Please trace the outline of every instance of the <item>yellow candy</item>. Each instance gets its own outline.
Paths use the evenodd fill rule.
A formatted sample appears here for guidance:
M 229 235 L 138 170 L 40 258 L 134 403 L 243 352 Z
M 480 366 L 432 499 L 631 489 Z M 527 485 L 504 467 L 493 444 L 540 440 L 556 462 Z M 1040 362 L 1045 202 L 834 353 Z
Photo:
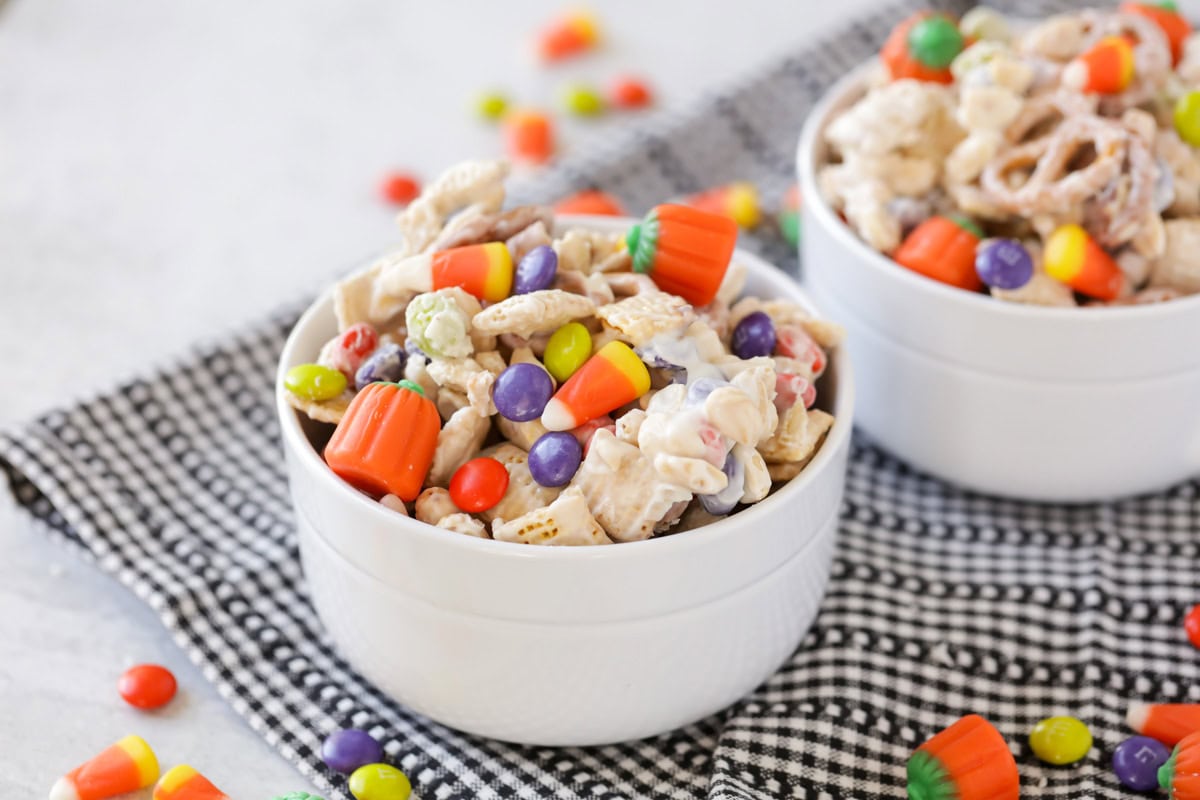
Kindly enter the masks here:
M 316 364 L 303 364 L 291 368 L 286 374 L 284 384 L 287 389 L 299 398 L 319 402 L 331 399 L 342 393 L 347 385 L 347 378 L 338 370 Z
M 576 322 L 571 322 L 559 328 L 550 338 L 547 344 L 543 359 L 546 368 L 560 385 L 565 381 L 588 360 L 592 351 L 591 335 L 585 326 Z
M 476 97 L 475 106 L 476 113 L 485 120 L 496 121 L 502 118 L 508 110 L 509 103 L 506 97 L 498 92 L 484 92 Z
M 1181 139 L 1193 146 L 1200 146 L 1200 91 L 1192 91 L 1180 96 L 1174 108 L 1174 126 Z
M 567 112 L 577 116 L 595 116 L 605 112 L 604 99 L 594 89 L 582 84 L 570 84 L 562 90 L 562 101 L 564 108 Z
M 1061 716 L 1044 719 L 1035 725 L 1029 736 L 1029 744 L 1035 755 L 1042 761 L 1056 765 L 1061 765 L 1073 763 L 1085 757 L 1092 746 L 1092 737 L 1086 725 L 1077 718 Z
M 386 764 L 369 764 L 359 768 L 352 773 L 349 779 L 349 788 L 352 795 L 358 800 L 408 800 L 411 794 L 411 785 L 408 778 L 396 768 Z

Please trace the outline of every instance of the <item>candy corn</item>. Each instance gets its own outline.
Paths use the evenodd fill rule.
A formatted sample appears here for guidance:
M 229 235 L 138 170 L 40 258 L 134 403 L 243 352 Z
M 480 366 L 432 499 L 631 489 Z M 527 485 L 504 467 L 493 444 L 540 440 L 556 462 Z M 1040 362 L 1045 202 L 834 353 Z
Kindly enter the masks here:
M 408 381 L 397 383 L 370 383 L 354 398 L 325 448 L 324 457 L 333 472 L 357 488 L 375 495 L 393 494 L 408 502 L 414 500 L 420 492 L 432 462 L 440 429 L 440 418 L 434 403 L 425 397 L 419 386 Z
M 1045 242 L 1044 263 L 1046 274 L 1081 293 L 1100 300 L 1113 300 L 1118 298 L 1126 289 L 1126 279 L 1114 260 L 1094 242 L 1082 227 L 1076 224 L 1069 224 L 1058 227 Z
M 948 67 L 953 56 L 948 60 L 943 59 L 947 53 L 961 51 L 964 43 L 960 34 L 956 44 L 951 28 L 957 34 L 957 28 L 947 16 L 921 12 L 906 18 L 894 28 L 880 51 L 880 58 L 893 80 L 910 79 L 946 84 L 953 83 L 953 76 Z
M 536 164 L 548 161 L 554 154 L 555 144 L 553 123 L 548 116 L 538 111 L 524 110 L 511 112 L 502 120 L 509 154 L 513 160 Z
M 435 252 L 431 258 L 432 286 L 434 290 L 451 287 L 458 287 L 480 299 L 495 303 L 508 297 L 512 286 L 514 268 L 510 252 L 503 242 L 492 242 L 485 244 L 471 245 Z
M 1200 730 L 1200 704 L 1154 704 L 1134 703 L 1129 706 L 1126 718 L 1127 724 L 1138 733 L 1160 741 L 1168 745 L 1176 744 L 1186 736 Z
M 597 44 L 599 37 L 599 26 L 594 16 L 583 12 L 573 12 L 553 21 L 540 32 L 537 38 L 537 52 L 542 61 L 549 62 L 558 61 L 590 50 Z
M 975 268 L 976 248 L 982 236 L 982 232 L 971 220 L 959 215 L 950 217 L 934 216 L 921 223 L 907 236 L 893 256 L 895 261 L 905 267 L 937 281 L 971 291 L 977 291 L 983 286 Z
M 1123 2 L 1118 9 L 1120 13 L 1140 15 L 1151 20 L 1162 30 L 1168 41 L 1172 53 L 1173 63 L 1178 64 L 1183 54 L 1184 44 L 1193 30 L 1186 17 L 1178 12 L 1173 3 L 1153 3 Z
M 132 735 L 122 739 L 93 758 L 58 779 L 49 793 L 50 800 L 104 800 L 152 785 L 159 777 L 159 765 L 155 755 L 147 743 L 140 737 Z
M 623 342 L 613 341 L 608 343 L 583 364 L 558 390 L 546 406 L 541 417 L 542 424 L 550 431 L 565 431 L 573 429 L 592 419 L 602 416 L 642 396 L 650 389 L 650 377 L 646 367 L 638 356 Z
M 1101 38 L 1093 47 L 1081 54 L 1068 64 L 1062 74 L 1062 86 L 1086 93 L 1116 94 L 1125 90 L 1132 81 L 1134 73 L 1134 60 L 1132 47 L 1127 39 L 1117 36 Z
M 632 227 L 626 237 L 627 248 L 632 258 L 634 271 L 649 275 L 661 290 L 681 296 L 696 307 L 707 305 L 714 298 L 727 270 L 736 242 L 738 226 L 727 217 L 680 205 L 665 204 L 654 207 L 642 222 Z
M 167 771 L 155 787 L 152 800 L 230 800 L 229 797 L 189 765 L 178 765 Z
M 553 207 L 556 214 L 576 214 L 618 216 L 625 216 L 627 212 L 617 198 L 600 190 L 592 189 L 582 191 L 557 201 Z
M 1158 772 L 1159 786 L 1168 792 L 1168 800 L 1200 800 L 1200 729 L 1179 741 L 1167 761 L 1160 767 Z
M 982 717 L 973 714 L 964 717 L 936 735 L 913 752 L 907 764 L 908 795 L 911 800 L 1017 800 L 1019 793 L 1019 778 L 1015 761 L 1005 741 L 998 731 Z
M 716 187 L 687 197 L 682 202 L 686 205 L 711 213 L 725 216 L 733 220 L 740 228 L 747 229 L 755 227 L 760 219 L 760 213 L 757 190 L 753 183 L 746 182 L 737 182 L 724 186 Z
M 800 240 L 801 228 L 800 212 L 801 206 L 801 199 L 798 184 L 793 184 L 788 190 L 784 197 L 782 205 L 777 218 L 780 230 L 785 240 L 794 247 L 798 246 Z

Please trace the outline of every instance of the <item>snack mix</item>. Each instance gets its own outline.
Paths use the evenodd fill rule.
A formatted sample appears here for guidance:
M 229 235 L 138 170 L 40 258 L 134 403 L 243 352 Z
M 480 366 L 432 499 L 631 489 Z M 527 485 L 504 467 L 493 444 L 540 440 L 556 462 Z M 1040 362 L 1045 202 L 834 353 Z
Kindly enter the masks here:
M 998 299 L 1041 306 L 1118 305 L 1163 302 L 1200 291 L 1200 37 L 1171 3 L 1127 2 L 1108 10 L 1087 9 L 1020 26 L 983 6 L 956 20 L 941 13 L 921 12 L 898 24 L 882 49 L 863 97 L 832 120 L 823 136 L 832 156 L 817 176 L 823 196 L 865 243 L 924 276 L 973 292 L 986 291 Z
M 624 235 L 556 227 L 552 209 L 530 205 L 503 210 L 505 162 L 469 162 L 450 169 L 399 215 L 404 247 L 336 285 L 333 295 L 339 332 L 310 363 L 292 368 L 284 379 L 288 402 L 312 420 L 337 425 L 322 452 L 334 473 L 396 512 L 460 534 L 519 543 L 577 545 L 634 541 L 699 527 L 758 501 L 806 468 L 833 423 L 832 415 L 814 406 L 819 380 L 843 331 L 786 300 L 740 297 L 747 270 L 732 260 L 738 227 L 730 218 L 679 205 L 660 205 Z

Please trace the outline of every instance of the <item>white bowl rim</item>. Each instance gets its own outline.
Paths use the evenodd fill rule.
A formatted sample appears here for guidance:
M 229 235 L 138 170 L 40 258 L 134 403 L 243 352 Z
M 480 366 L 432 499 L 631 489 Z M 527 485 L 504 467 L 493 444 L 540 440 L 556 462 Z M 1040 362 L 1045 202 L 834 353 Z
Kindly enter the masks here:
M 930 295 L 935 301 L 958 302 L 975 307 L 979 312 L 1020 320 L 1066 320 L 1074 324 L 1103 324 L 1107 320 L 1130 320 L 1200 313 L 1200 293 L 1158 303 L 1101 307 L 1051 307 L 1003 301 L 978 292 L 970 292 L 946 285 L 902 267 L 889 257 L 873 249 L 836 216 L 819 190 L 816 179 L 816 152 L 819 132 L 824 129 L 835 107 L 851 94 L 862 90 L 865 76 L 878 62 L 878 57 L 872 57 L 839 80 L 823 94 L 806 118 L 797 149 L 797 163 L 803 208 L 813 214 L 827 231 L 872 267 L 920 292 Z
M 432 546 L 448 546 L 500 558 L 557 560 L 570 559 L 597 561 L 636 557 L 648 548 L 674 548 L 681 551 L 709 546 L 712 541 L 739 535 L 760 516 L 772 512 L 779 504 L 790 501 L 801 502 L 801 493 L 834 463 L 840 449 L 849 445 L 854 404 L 854 385 L 851 367 L 844 347 L 837 348 L 830 360 L 836 365 L 837 387 L 833 424 L 819 450 L 802 472 L 763 500 L 723 519 L 686 532 L 631 542 L 617 542 L 608 546 L 582 546 L 570 547 L 536 546 L 456 534 L 398 514 L 354 488 L 333 473 L 300 428 L 299 413 L 285 399 L 283 385 L 284 366 L 290 359 L 298 331 L 305 329 L 315 315 L 327 308 L 332 292 L 331 286 L 305 310 L 288 335 L 279 358 L 276 377 L 276 409 L 284 446 L 292 450 L 303 468 L 318 471 L 321 480 L 348 502 L 358 505 L 365 513 L 377 515 L 382 522 L 427 539 Z M 810 310 L 816 311 L 806 291 L 791 278 L 761 257 L 738 248 L 732 256 L 753 270 L 764 270 L 768 281 L 788 282 Z M 618 231 L 638 221 L 632 218 L 585 215 L 558 215 L 556 223 Z

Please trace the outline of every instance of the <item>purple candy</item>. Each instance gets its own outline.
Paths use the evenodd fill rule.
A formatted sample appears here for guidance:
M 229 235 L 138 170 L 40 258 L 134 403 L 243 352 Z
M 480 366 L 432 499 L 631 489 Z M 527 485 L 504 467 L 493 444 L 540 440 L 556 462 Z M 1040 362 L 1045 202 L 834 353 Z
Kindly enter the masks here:
M 379 347 L 366 359 L 361 364 L 355 375 L 355 388 L 360 391 L 369 384 L 376 381 L 397 382 L 403 378 L 406 359 L 405 350 L 396 344 L 384 344 Z
M 770 356 L 774 351 L 776 343 L 776 333 L 772 320 L 765 312 L 757 311 L 747 315 L 738 323 L 733 332 L 731 342 L 731 350 L 740 358 L 746 359 L 762 356 Z
M 516 422 L 524 422 L 536 419 L 541 416 L 554 391 L 552 378 L 544 368 L 536 364 L 525 362 L 519 362 L 508 367 L 497 377 L 493 387 L 493 400 L 499 413 L 506 418 Z
M 323 744 L 321 752 L 322 759 L 329 768 L 344 774 L 350 774 L 363 765 L 382 762 L 383 752 L 381 745 L 367 732 L 357 729 L 343 729 L 332 733 Z
M 553 487 L 563 486 L 569 482 L 579 467 L 582 459 L 582 447 L 576 438 L 569 432 L 549 432 L 538 438 L 528 452 L 528 467 L 534 480 L 542 486 Z
M 688 390 L 686 395 L 685 404 L 689 406 L 695 406 L 703 404 L 709 395 L 718 388 L 729 384 L 728 382 L 714 378 L 700 378 L 688 384 Z
M 555 251 L 549 245 L 540 245 L 529 251 L 516 266 L 512 294 L 517 295 L 550 288 L 556 276 L 558 259 Z
M 1170 749 L 1157 740 L 1144 736 L 1134 736 L 1127 739 L 1117 746 L 1113 753 L 1112 764 L 1114 772 L 1121 784 L 1136 791 L 1148 791 L 1159 787 L 1157 775 L 1159 767 L 1167 761 L 1170 755 Z
M 705 510 L 714 515 L 724 515 L 730 513 L 740 500 L 744 490 L 744 467 L 730 451 L 726 457 L 722 470 L 728 479 L 728 485 L 722 490 L 714 494 L 697 496 Z
M 982 281 L 990 287 L 1003 290 L 1012 290 L 1020 288 L 1029 282 L 1033 274 L 1033 262 L 1029 253 L 1021 243 L 1012 239 L 996 239 L 977 251 L 975 264 L 977 273 Z

